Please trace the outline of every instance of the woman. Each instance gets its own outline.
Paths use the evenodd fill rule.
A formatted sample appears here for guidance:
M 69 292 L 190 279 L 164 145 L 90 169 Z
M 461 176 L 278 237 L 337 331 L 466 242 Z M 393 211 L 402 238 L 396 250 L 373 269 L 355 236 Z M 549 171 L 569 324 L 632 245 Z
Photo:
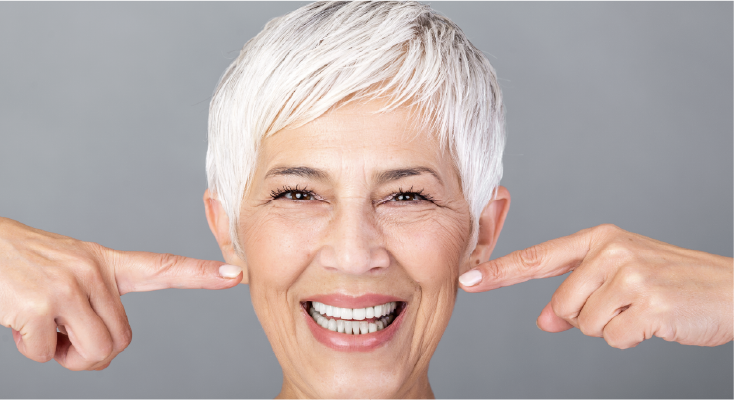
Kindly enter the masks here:
M 451 23 L 416 4 L 313 4 L 270 23 L 243 51 L 224 76 L 212 102 L 210 114 L 209 190 L 205 195 L 207 218 L 228 265 L 147 254 L 118 252 L 35 231 L 6 220 L 1 227 L 7 251 L 16 264 L 5 263 L 1 281 L 5 284 L 3 325 L 12 326 L 20 351 L 39 362 L 53 357 L 69 369 L 103 369 L 130 341 L 130 331 L 118 297 L 125 292 L 173 287 L 229 288 L 244 278 L 250 285 L 255 308 L 284 371 L 282 397 L 432 397 L 427 378 L 428 363 L 451 314 L 459 281 L 467 291 L 480 291 L 576 269 L 538 320 L 540 328 L 554 332 L 576 326 L 588 335 L 603 336 L 613 347 L 630 347 L 652 335 L 694 345 L 716 345 L 731 341 L 731 259 L 680 249 L 604 225 L 487 263 L 509 208 L 509 193 L 498 185 L 503 144 L 501 98 L 491 66 Z M 56 347 L 55 326 L 62 331 Z M 9 308 L 11 298 L 24 300 Z

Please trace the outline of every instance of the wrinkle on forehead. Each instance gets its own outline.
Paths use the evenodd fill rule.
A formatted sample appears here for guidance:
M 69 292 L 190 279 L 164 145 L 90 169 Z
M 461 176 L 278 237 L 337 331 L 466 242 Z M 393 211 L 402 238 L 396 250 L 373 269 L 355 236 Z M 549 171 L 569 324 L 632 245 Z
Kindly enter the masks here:
M 390 176 L 375 177 L 374 166 L 380 166 L 394 158 L 407 159 L 406 155 L 415 156 L 422 162 L 415 165 L 402 165 L 402 167 L 419 167 L 427 162 L 432 165 L 424 165 L 435 171 L 436 178 L 442 183 L 442 177 L 447 178 L 446 173 L 455 175 L 456 181 L 460 183 L 459 173 L 451 159 L 449 172 L 445 167 L 445 157 L 450 157 L 438 142 L 437 136 L 428 130 L 418 129 L 414 122 L 415 112 L 407 107 L 401 107 L 391 111 L 377 113 L 381 106 L 380 101 L 367 103 L 352 103 L 331 111 L 308 123 L 292 129 L 285 129 L 266 139 L 268 143 L 262 147 L 262 160 L 270 169 L 288 159 L 302 161 L 305 165 L 286 165 L 290 167 L 311 166 L 307 152 L 312 151 L 314 155 L 313 159 L 318 159 L 320 155 L 327 154 L 334 161 L 331 168 L 334 172 L 347 173 L 353 182 L 356 178 L 366 184 L 370 179 L 384 180 Z M 374 150 L 374 140 L 370 135 L 373 131 L 381 141 L 385 141 L 385 131 L 389 131 L 390 135 L 378 154 Z M 385 169 L 401 169 L 397 166 Z M 287 133 L 297 133 L 296 137 Z

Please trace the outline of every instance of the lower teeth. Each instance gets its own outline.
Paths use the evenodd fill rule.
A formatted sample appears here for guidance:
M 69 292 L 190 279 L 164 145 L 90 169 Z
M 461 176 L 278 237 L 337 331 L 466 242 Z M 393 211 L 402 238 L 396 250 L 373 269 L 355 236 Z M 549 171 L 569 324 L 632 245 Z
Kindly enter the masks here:
M 313 306 L 310 306 L 309 313 L 316 323 L 322 327 L 338 333 L 353 334 L 357 335 L 380 331 L 388 326 L 393 322 L 396 313 L 394 312 L 378 319 L 373 322 L 352 320 L 334 319 L 321 315 Z

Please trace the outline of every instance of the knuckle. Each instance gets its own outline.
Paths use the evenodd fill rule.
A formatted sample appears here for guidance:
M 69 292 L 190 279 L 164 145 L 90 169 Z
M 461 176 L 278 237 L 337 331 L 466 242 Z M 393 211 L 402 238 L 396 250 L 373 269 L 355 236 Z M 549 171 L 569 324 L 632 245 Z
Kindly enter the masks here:
M 27 358 L 40 363 L 45 363 L 53 359 L 55 354 L 51 354 L 47 352 L 48 353 L 30 354 L 25 354 Z
M 54 307 L 53 303 L 48 297 L 44 296 L 39 293 L 39 295 L 34 296 L 24 299 L 23 304 L 24 304 L 23 311 L 27 314 L 31 316 L 38 317 L 50 317 L 53 311 Z
M 581 312 L 577 318 L 579 331 L 580 330 L 584 335 L 589 336 L 595 336 L 591 328 L 591 321 L 587 313 L 586 313 Z
M 575 310 L 568 306 L 568 302 L 563 299 L 561 295 L 554 295 L 551 299 L 551 307 L 554 313 L 559 317 L 569 322 L 571 322 L 577 316 Z
M 162 254 L 159 258 L 159 267 L 158 274 L 164 274 L 172 276 L 184 276 L 193 280 L 200 279 L 204 279 L 208 277 L 210 272 L 206 262 L 202 260 L 193 260 L 182 256 L 171 254 Z
M 622 343 L 618 334 L 614 331 L 608 329 L 604 331 L 604 335 L 603 336 L 608 345 L 614 348 L 623 349 L 625 348 Z
M 80 287 L 76 279 L 72 276 L 64 274 L 61 274 L 55 279 L 56 283 L 53 290 L 56 297 L 57 298 L 62 301 L 70 301 L 74 299 L 78 298 L 81 291 Z
M 130 344 L 132 340 L 132 329 L 128 326 L 121 332 L 119 341 L 116 343 L 115 350 L 117 353 L 121 352 L 127 348 Z
M 88 362 L 89 361 L 95 364 L 103 361 L 107 359 L 113 352 L 113 345 L 110 341 L 106 341 L 99 344 L 89 356 Z
M 159 256 L 158 261 L 158 267 L 163 270 L 173 268 L 180 261 L 180 257 L 176 255 L 168 253 L 164 253 Z
M 532 270 L 540 267 L 544 258 L 545 253 L 541 246 L 531 246 L 531 247 L 521 250 L 517 254 L 518 259 L 520 265 L 526 269 Z
M 619 233 L 623 230 L 617 226 L 613 224 L 601 224 L 596 227 L 597 232 L 603 235 L 607 236 L 607 235 L 611 236 Z
M 618 242 L 613 242 L 606 245 L 603 250 L 603 257 L 607 260 L 616 263 L 621 263 L 628 262 L 635 259 L 635 253 L 632 249 L 625 245 Z
M 75 272 L 78 276 L 86 281 L 99 281 L 101 278 L 101 272 L 99 268 L 97 263 L 87 258 L 79 258 L 75 263 Z
M 654 292 L 645 294 L 644 302 L 644 306 L 648 314 L 652 316 L 665 316 L 673 314 L 673 306 L 670 300 L 665 296 L 657 292 Z
M 638 267 L 634 265 L 626 265 L 619 269 L 619 277 L 622 287 L 627 290 L 636 290 L 640 289 L 644 286 L 647 279 L 643 271 Z
M 497 281 L 503 279 L 505 276 L 505 272 L 504 274 L 505 269 L 497 266 L 493 266 L 491 267 L 478 267 L 482 272 L 483 280 L 491 282 L 492 281 Z

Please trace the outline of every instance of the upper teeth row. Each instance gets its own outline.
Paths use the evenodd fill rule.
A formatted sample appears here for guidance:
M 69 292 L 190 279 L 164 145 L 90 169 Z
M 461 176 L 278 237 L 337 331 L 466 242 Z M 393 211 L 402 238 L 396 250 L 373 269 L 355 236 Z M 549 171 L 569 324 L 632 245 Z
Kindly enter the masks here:
M 372 318 L 378 318 L 391 313 L 395 310 L 397 303 L 395 302 L 390 302 L 372 307 L 350 309 L 352 308 L 342 308 L 333 306 L 318 302 L 312 302 L 313 308 L 321 314 L 329 317 L 333 317 L 348 320 L 362 320 Z

